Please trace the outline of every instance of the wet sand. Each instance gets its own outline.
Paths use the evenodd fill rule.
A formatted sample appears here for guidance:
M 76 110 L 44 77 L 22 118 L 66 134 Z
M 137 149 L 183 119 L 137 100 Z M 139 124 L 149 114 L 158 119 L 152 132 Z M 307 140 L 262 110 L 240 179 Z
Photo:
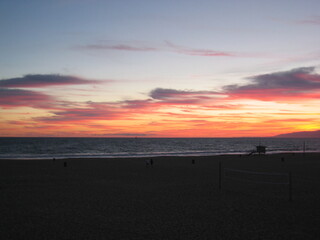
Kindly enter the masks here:
M 153 158 L 153 166 L 146 166 L 145 159 L 140 158 L 126 159 L 87 159 L 49 160 L 0 160 L 0 239 L 7 239 L 218 239 L 320 239 L 320 154 L 316 153 L 306 154 L 280 154 L 261 156 L 167 157 Z M 292 201 L 290 201 L 289 184 L 277 184 L 283 180 L 268 174 L 265 180 L 263 175 L 250 175 L 233 173 L 234 180 L 226 178 L 225 171 L 228 168 L 246 171 L 263 172 L 292 173 Z M 222 167 L 221 189 L 219 192 L 219 161 Z M 262 179 L 264 183 L 256 183 Z M 265 183 L 270 181 L 274 184 Z

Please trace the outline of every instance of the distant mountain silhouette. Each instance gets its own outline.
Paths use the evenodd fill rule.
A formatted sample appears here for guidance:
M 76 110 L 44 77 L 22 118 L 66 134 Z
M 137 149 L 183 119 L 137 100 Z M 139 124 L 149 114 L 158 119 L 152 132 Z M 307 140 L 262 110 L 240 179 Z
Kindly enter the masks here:
M 274 136 L 274 137 L 279 138 L 320 138 L 320 130 L 316 130 L 318 131 L 308 131 L 296 132 L 284 134 L 282 134 Z

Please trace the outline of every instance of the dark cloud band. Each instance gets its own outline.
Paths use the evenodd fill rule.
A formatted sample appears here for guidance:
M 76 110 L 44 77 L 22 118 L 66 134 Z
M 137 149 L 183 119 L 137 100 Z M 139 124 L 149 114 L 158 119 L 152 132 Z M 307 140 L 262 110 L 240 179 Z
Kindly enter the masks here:
M 38 88 L 51 86 L 66 85 L 92 84 L 102 83 L 101 82 L 101 81 L 92 80 L 80 78 L 79 77 L 63 75 L 53 74 L 37 74 L 31 75 L 32 74 L 17 78 L 4 79 L 0 81 L 0 87 L 5 88 Z

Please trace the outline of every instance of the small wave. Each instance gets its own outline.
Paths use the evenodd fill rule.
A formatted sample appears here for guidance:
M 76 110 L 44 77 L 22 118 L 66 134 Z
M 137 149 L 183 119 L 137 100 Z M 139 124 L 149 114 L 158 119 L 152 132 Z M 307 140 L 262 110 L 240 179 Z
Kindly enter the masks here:
M 170 156 L 203 156 L 218 155 L 241 154 L 246 154 L 253 151 L 258 142 L 267 146 L 267 154 L 291 152 L 302 152 L 304 142 L 306 142 L 306 152 L 315 152 L 320 151 L 320 139 L 306 139 L 305 141 L 300 139 L 281 139 L 267 138 L 263 139 L 247 138 L 188 138 L 150 139 L 145 138 L 131 139 L 125 138 L 121 139 L 97 138 L 49 138 L 45 139 L 37 138 L 0 138 L 0 159 L 50 159 L 54 158 L 58 159 L 73 158 L 128 158 L 147 157 Z

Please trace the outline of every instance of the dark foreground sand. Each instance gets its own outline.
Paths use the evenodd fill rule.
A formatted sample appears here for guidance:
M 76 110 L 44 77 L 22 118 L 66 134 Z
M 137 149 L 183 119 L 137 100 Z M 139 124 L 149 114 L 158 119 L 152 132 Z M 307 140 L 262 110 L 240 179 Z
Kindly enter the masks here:
M 144 159 L 80 159 L 66 160 L 68 167 L 64 167 L 64 160 L 36 160 L 28 161 L 0 160 L 0 239 L 152 239 L 320 239 L 320 154 L 284 154 L 282 155 L 250 156 L 231 156 L 197 157 L 192 165 L 192 158 L 179 158 L 175 157 L 155 158 L 153 167 L 146 168 Z M 219 192 L 219 161 L 222 161 L 222 168 L 233 168 L 252 171 L 277 172 L 292 172 L 292 190 L 293 202 L 289 201 L 289 185 L 269 184 L 257 184 L 250 181 L 261 180 L 260 176 L 234 175 L 239 181 L 223 179 L 221 192 Z M 283 181 L 268 176 L 267 181 Z M 280 161 L 283 156 L 284 162 Z

